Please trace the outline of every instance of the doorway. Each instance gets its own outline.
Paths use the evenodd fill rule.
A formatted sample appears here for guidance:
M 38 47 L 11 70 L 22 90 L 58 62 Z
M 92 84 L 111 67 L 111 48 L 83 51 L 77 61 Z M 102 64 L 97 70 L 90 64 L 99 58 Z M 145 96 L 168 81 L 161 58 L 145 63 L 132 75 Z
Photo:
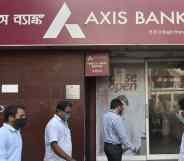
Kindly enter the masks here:
M 125 109 L 124 115 L 122 119 L 126 119 L 126 124 L 129 134 L 130 139 L 134 145 L 140 147 L 139 153 L 133 153 L 129 151 L 124 154 L 122 160 L 170 160 L 174 160 L 178 158 L 179 147 L 183 129 L 181 124 L 176 117 L 176 113 L 179 109 L 178 101 L 184 96 L 184 71 L 181 60 L 180 61 L 171 59 L 163 60 L 142 59 L 138 60 L 119 60 L 115 61 L 111 61 L 111 77 L 96 78 L 96 157 L 97 161 L 105 161 L 107 160 L 103 151 L 103 134 L 101 126 L 102 114 L 108 110 L 111 99 L 124 94 L 128 100 L 128 105 Z
M 177 159 L 179 151 L 181 139 L 183 131 L 183 126 L 177 117 L 176 114 L 180 109 L 178 104 L 180 99 L 184 98 L 184 75 L 183 62 L 180 60 L 167 59 L 169 60 L 151 60 L 147 61 L 147 72 L 146 72 L 148 79 L 148 98 L 149 120 L 146 121 L 149 127 L 146 132 L 149 133 L 149 137 L 147 145 L 148 149 L 148 153 L 149 159 L 158 159 L 167 158 L 167 160 L 172 159 Z

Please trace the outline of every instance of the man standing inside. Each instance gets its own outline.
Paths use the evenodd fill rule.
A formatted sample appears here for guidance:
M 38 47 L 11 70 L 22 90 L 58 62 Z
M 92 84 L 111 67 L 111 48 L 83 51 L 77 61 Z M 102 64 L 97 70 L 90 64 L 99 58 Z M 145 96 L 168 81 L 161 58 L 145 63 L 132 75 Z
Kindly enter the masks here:
M 22 138 L 20 133 L 20 129 L 24 127 L 26 123 L 27 119 L 26 118 L 26 114 L 24 108 L 25 107 L 14 105 L 10 105 L 6 107 L 4 111 L 4 121 L 3 125 L 0 129 L 0 161 L 21 161 L 22 149 Z
M 77 161 L 71 157 L 72 153 L 72 147 L 71 134 L 70 130 L 68 126 L 68 119 L 70 118 L 72 110 L 72 104 L 68 101 L 60 101 L 56 107 L 56 113 L 49 121 L 46 126 L 45 131 L 45 154 L 44 161 Z
M 130 150 L 134 152 L 136 151 L 136 149 L 132 144 L 129 139 L 123 120 L 121 117 L 122 114 L 124 109 L 123 104 L 118 98 L 116 98 L 111 101 L 111 106 L 109 111 L 104 114 L 103 119 L 103 123 L 102 121 L 103 126 L 104 138 L 104 151 L 108 159 L 108 161 L 121 161 L 122 157 L 123 151 L 128 150 Z M 122 150 L 122 146 L 126 148 Z

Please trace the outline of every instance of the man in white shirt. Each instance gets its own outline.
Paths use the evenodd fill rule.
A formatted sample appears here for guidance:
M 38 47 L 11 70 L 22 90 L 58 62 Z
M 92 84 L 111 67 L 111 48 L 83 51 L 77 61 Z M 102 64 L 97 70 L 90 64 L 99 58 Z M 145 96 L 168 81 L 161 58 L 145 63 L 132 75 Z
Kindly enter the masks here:
M 68 119 L 70 118 L 72 110 L 72 104 L 68 101 L 60 101 L 56 107 L 56 113 L 49 121 L 46 126 L 45 131 L 45 154 L 44 161 L 76 161 L 76 160 L 72 158 L 72 147 L 71 134 L 70 130 L 68 126 Z
M 22 138 L 20 133 L 20 129 L 25 126 L 27 120 L 26 118 L 26 114 L 24 108 L 25 107 L 14 105 L 10 105 L 6 107 L 4 113 L 4 121 L 3 125 L 0 129 L 0 161 L 21 161 L 22 149 Z

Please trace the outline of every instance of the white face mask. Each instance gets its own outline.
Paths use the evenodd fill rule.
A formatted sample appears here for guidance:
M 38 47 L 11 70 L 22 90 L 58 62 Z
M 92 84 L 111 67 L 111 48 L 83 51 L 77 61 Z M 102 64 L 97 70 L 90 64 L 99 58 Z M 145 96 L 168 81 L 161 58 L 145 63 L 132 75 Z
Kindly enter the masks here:
M 184 111 L 183 110 L 179 110 L 176 114 L 176 116 L 183 125 L 184 123 L 184 117 L 183 114 L 184 116 Z

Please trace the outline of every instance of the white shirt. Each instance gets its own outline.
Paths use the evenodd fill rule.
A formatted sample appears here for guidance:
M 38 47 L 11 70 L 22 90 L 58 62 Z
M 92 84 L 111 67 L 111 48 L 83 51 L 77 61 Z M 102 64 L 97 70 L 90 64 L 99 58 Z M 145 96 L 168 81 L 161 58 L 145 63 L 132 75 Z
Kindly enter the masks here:
M 59 116 L 55 115 L 54 116 L 54 117 L 50 119 L 47 125 L 46 124 L 45 133 L 45 154 L 44 161 L 66 161 L 60 157 L 56 154 L 54 152 L 51 147 L 51 142 L 56 141 L 60 148 L 61 147 L 64 151 L 64 152 L 71 156 L 72 152 L 72 148 L 71 135 L 70 128 L 69 130 L 67 122 L 64 122 Z
M 4 123 L 2 127 L 0 129 L 0 161 L 21 161 L 22 145 L 22 138 L 19 130 L 17 130 L 10 125 L 5 123 Z
M 180 148 L 179 160 L 177 161 L 184 161 L 184 134 L 183 134 L 181 143 Z

